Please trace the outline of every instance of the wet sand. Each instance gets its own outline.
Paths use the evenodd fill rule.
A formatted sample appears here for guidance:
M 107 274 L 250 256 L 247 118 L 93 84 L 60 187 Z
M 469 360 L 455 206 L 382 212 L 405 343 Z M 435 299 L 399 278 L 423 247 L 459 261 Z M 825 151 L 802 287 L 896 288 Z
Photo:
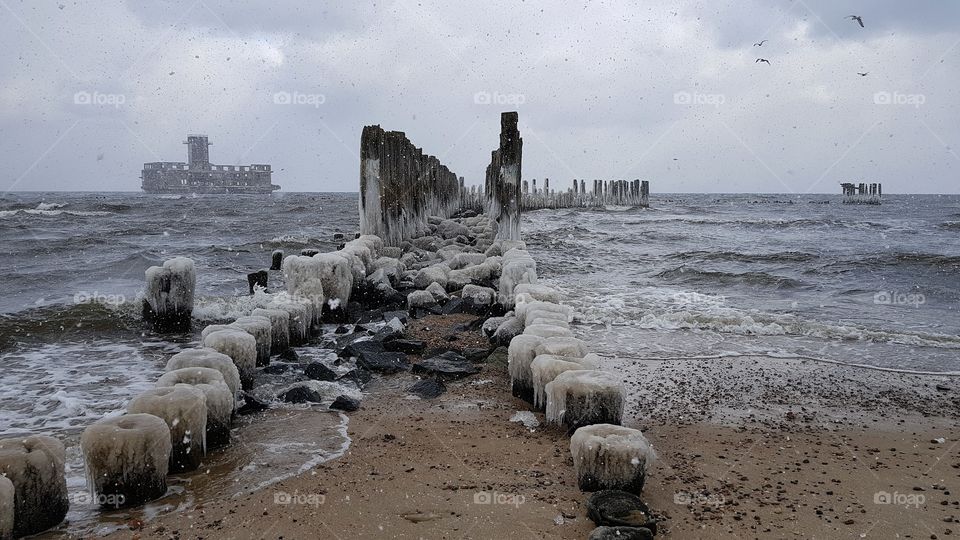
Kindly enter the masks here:
M 958 380 L 950 378 L 901 374 L 799 360 L 744 357 L 727 359 L 641 361 L 609 360 L 603 368 L 623 371 L 629 394 L 625 424 L 643 429 L 660 456 L 649 474 L 643 497 L 661 520 L 659 536 L 666 538 L 947 538 L 960 535 L 960 451 Z M 197 505 L 115 533 L 118 538 L 586 538 L 594 526 L 586 516 L 586 495 L 578 491 L 566 434 L 556 427 L 528 428 L 509 419 L 516 411 L 530 408 L 510 395 L 504 357 L 495 354 L 478 375 L 447 384 L 448 392 L 433 400 L 412 399 L 404 390 L 418 379 L 409 374 L 376 379 L 359 411 L 349 414 L 350 448 L 344 456 L 244 497 L 197 499 Z M 442 324 L 427 319 L 411 324 L 411 331 L 446 332 Z

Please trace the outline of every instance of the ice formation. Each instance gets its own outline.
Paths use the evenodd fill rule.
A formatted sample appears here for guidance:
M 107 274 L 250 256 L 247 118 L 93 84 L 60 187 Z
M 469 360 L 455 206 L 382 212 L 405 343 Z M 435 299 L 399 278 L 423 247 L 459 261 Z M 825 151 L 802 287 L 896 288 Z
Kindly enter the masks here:
M 5 476 L 14 486 L 14 513 L 13 536 L 17 538 L 46 530 L 60 523 L 66 515 L 69 505 L 65 473 L 65 448 L 59 440 L 46 436 L 35 435 L 24 437 L 5 439 L 0 440 L 0 476 Z
M 349 302 L 354 278 L 351 263 L 341 255 L 334 253 L 320 253 L 313 258 L 320 264 L 320 278 L 325 296 L 327 301 L 338 300 L 344 306 Z
M 545 385 L 553 381 L 561 372 L 576 370 L 597 369 L 597 365 L 592 359 L 567 357 L 547 354 L 543 354 L 535 357 L 531 365 L 531 372 L 535 407 L 542 410 L 545 406 Z
M 164 420 L 169 428 L 172 447 L 170 458 L 170 472 L 179 472 L 193 470 L 198 467 L 205 452 L 207 411 L 205 395 L 199 388 L 185 384 L 177 384 L 172 387 L 164 387 L 147 390 L 131 400 L 127 407 L 127 412 L 132 414 L 139 413 L 151 414 Z
M 290 347 L 290 315 L 286 310 L 278 309 L 257 308 L 253 310 L 252 316 L 256 317 L 258 316 L 267 317 L 271 323 L 271 340 L 270 355 L 278 355 Z
M 493 304 L 496 298 L 496 292 L 491 288 L 469 284 L 463 287 L 461 294 L 461 297 L 465 300 L 470 300 L 475 306 L 489 306 Z
M 423 290 L 417 290 L 407 294 L 407 305 L 408 309 L 421 308 L 432 306 L 435 306 L 437 302 L 434 297 L 430 292 Z
M 167 489 L 166 479 L 172 449 L 170 429 L 164 420 L 152 414 L 128 414 L 99 421 L 87 427 L 82 434 L 80 444 L 85 464 L 88 487 L 103 505 L 124 506 L 137 505 L 163 496 Z
M 565 325 L 540 323 L 541 324 L 533 324 L 526 326 L 523 333 L 527 335 L 533 335 L 545 338 L 556 337 L 572 337 L 572 332 Z
M 247 316 L 237 318 L 231 325 L 248 333 L 254 337 L 256 342 L 256 366 L 262 366 L 269 365 L 272 339 L 272 324 L 270 318 L 259 316 Z
M 508 349 L 508 369 L 511 381 L 513 395 L 532 402 L 533 398 L 532 377 L 530 366 L 537 354 L 537 350 L 543 343 L 543 338 L 526 335 L 519 335 L 511 340 Z
M 230 427 L 236 401 L 220 372 L 212 368 L 196 367 L 190 367 L 166 372 L 157 380 L 156 387 L 173 387 L 178 384 L 187 384 L 197 388 L 203 392 L 205 399 L 207 413 L 206 428 L 206 442 L 211 447 L 220 447 L 230 442 Z
M 4 476 L 0 475 L 0 540 L 6 540 L 14 538 L 13 535 L 14 527 L 15 489 L 13 484 L 9 479 Z
M 594 424 L 578 428 L 571 438 L 570 448 L 578 478 L 579 487 L 583 491 L 596 491 L 610 489 L 622 490 L 639 495 L 644 484 L 647 468 L 654 462 L 655 454 L 650 444 L 639 430 L 608 424 Z
M 146 282 L 143 303 L 143 317 L 153 323 L 155 328 L 162 331 L 169 331 L 189 329 L 193 310 L 196 279 L 194 263 L 190 258 L 178 257 L 163 262 L 163 266 L 152 266 L 145 271 Z
M 525 294 L 529 294 L 533 299 L 547 302 L 556 303 L 560 303 L 560 295 L 556 290 L 546 285 L 527 283 L 520 283 L 514 289 L 514 295 Z
M 211 348 L 201 348 L 197 349 L 187 349 L 174 355 L 168 360 L 164 371 L 168 372 L 190 367 L 215 369 L 220 373 L 233 396 L 237 396 L 241 388 L 240 375 L 236 365 L 230 357 Z
M 546 419 L 548 423 L 564 423 L 573 430 L 586 425 L 602 423 L 617 424 L 621 423 L 625 397 L 625 389 L 623 383 L 612 373 L 596 370 L 576 370 L 562 372 L 545 386 L 546 402 Z
M 294 346 L 300 345 L 307 341 L 312 321 L 311 308 L 304 302 L 278 300 L 268 304 L 266 308 L 287 311 L 288 319 L 288 327 L 289 345 Z
M 582 358 L 588 354 L 588 349 L 586 343 L 577 338 L 571 337 L 552 337 L 548 338 L 544 338 L 542 343 L 537 349 L 536 354 L 549 354 Z

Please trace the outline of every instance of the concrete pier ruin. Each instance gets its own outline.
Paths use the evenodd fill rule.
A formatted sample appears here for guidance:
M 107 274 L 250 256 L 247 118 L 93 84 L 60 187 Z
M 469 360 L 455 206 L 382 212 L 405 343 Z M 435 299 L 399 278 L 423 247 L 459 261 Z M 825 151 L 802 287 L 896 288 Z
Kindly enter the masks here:
M 877 205 L 881 204 L 882 194 L 882 184 L 878 183 L 860 183 L 856 184 L 847 182 L 841 184 L 843 195 L 843 204 L 868 204 Z
M 359 204 L 361 234 L 379 236 L 387 246 L 396 246 L 404 239 L 426 230 L 428 216 L 448 217 L 460 207 L 460 179 L 434 156 L 424 154 L 422 150 L 411 143 L 402 131 L 385 131 L 378 125 L 363 127 L 360 148 L 361 167 Z

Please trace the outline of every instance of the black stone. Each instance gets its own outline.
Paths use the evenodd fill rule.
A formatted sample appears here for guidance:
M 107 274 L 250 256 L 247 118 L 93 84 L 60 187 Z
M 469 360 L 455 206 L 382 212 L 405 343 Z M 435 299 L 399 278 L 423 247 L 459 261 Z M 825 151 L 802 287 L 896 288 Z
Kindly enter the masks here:
M 244 403 L 237 411 L 237 415 L 247 415 L 266 410 L 270 408 L 268 404 L 260 400 L 245 392 L 240 393 Z
M 276 271 L 282 269 L 282 263 L 284 256 L 283 252 L 279 250 L 272 252 L 272 257 L 270 270 Z
M 278 360 L 282 360 L 288 362 L 295 363 L 299 361 L 299 355 L 292 349 L 288 349 L 278 355 Z
M 337 380 L 340 381 L 351 381 L 357 384 L 357 386 L 362 387 L 372 380 L 373 377 L 371 373 L 365 369 L 361 368 L 356 368 L 349 371 Z
M 320 362 L 312 362 L 304 370 L 305 375 L 311 379 L 322 381 L 335 381 L 337 378 L 337 373 L 322 363 Z
M 449 351 L 440 355 L 424 360 L 413 366 L 413 372 L 433 375 L 450 380 L 460 378 L 479 373 L 480 369 L 476 367 L 462 355 L 453 351 Z
M 411 386 L 407 391 L 424 399 L 432 399 L 438 397 L 446 391 L 446 387 L 442 381 L 438 379 L 424 379 Z
M 462 351 L 462 353 L 467 360 L 474 363 L 479 363 L 484 362 L 491 353 L 491 349 L 481 348 L 467 348 Z
M 451 297 L 444 305 L 441 310 L 442 314 L 452 314 L 463 313 L 464 309 L 463 300 L 459 297 Z
M 654 534 L 650 529 L 643 527 L 627 527 L 623 526 L 617 527 L 612 527 L 602 526 L 594 529 L 587 540 L 651 540 L 655 538 Z
M 384 340 L 383 343 L 385 350 L 395 352 L 401 352 L 409 354 L 419 354 L 425 349 L 425 343 L 420 340 L 399 338 L 398 338 Z
M 343 325 L 339 325 L 336 329 L 334 333 L 337 334 L 346 334 L 351 332 L 351 328 L 347 326 Z
M 356 324 L 366 324 L 383 322 L 384 320 L 383 312 L 379 310 L 370 310 L 359 313 L 359 317 L 355 320 Z
M 277 396 L 284 402 L 297 404 L 302 403 L 313 402 L 317 403 L 322 401 L 322 396 L 314 390 L 304 386 L 296 386 Z
M 346 356 L 356 357 L 358 365 L 368 370 L 379 373 L 392 374 L 409 369 L 410 365 L 404 353 L 386 351 L 382 343 L 375 341 L 361 341 L 349 345 L 343 350 Z
M 624 491 L 614 490 L 605 490 L 594 493 L 587 501 L 587 515 L 597 526 L 616 526 L 641 527 L 649 529 L 652 533 L 656 535 L 657 525 L 656 520 L 652 518 L 649 509 L 638 496 Z
M 395 318 L 399 319 L 401 323 L 406 324 L 409 319 L 408 313 L 404 310 L 399 310 L 395 311 L 387 311 L 383 312 L 383 319 L 388 322 Z
M 344 239 L 344 235 L 345 234 L 337 232 L 339 233 L 334 233 L 333 238 L 333 240 L 342 240 Z
M 339 395 L 330 406 L 330 409 L 341 410 L 348 412 L 352 412 L 358 410 L 360 407 L 360 401 L 345 395 Z
M 249 291 L 250 295 L 254 294 L 254 290 L 255 286 L 259 286 L 266 288 L 268 284 L 269 275 L 267 270 L 260 270 L 260 271 L 249 273 L 247 276 Z
M 290 366 L 288 364 L 278 363 L 271 363 L 273 364 L 263 367 L 261 371 L 264 373 L 274 375 L 283 373 L 289 370 Z

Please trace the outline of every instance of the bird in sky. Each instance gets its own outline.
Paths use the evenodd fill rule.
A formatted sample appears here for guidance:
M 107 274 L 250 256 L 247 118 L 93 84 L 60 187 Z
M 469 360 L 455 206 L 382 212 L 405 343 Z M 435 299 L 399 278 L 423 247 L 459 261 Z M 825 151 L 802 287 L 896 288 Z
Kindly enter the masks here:
M 762 58 L 757 58 L 755 62 L 756 63 L 764 62 L 768 64 L 769 65 L 771 65 L 770 61 L 768 59 Z
M 855 15 L 849 15 L 847 18 L 851 20 L 855 20 L 863 29 L 864 25 L 864 24 L 861 16 Z
M 858 75 L 862 77 L 864 77 L 868 75 L 868 72 L 857 72 Z
M 766 39 L 764 39 L 757 43 L 752 44 L 755 46 L 761 47 L 765 42 L 769 41 Z

